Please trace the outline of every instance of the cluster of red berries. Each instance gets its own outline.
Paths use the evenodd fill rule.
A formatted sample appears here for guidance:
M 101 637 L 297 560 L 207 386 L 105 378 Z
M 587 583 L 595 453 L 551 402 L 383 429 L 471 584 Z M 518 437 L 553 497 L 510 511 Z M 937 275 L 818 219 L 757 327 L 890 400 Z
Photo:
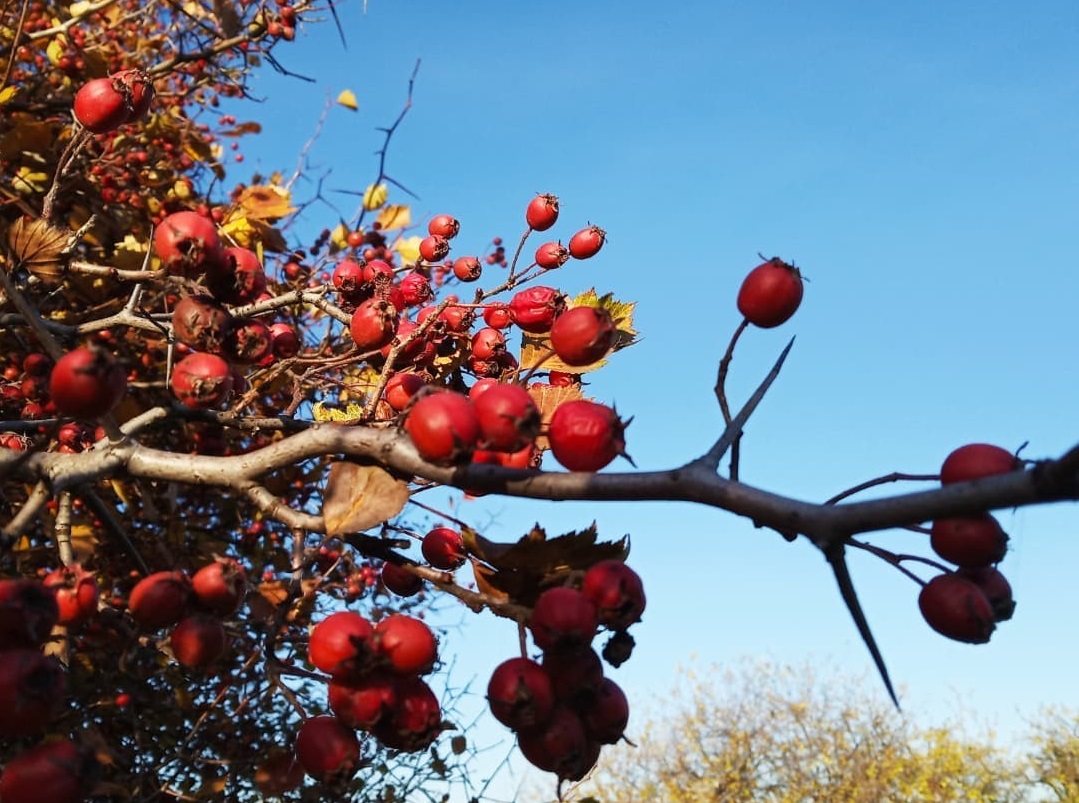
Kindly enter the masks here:
M 97 609 L 96 582 L 85 580 L 85 573 L 78 567 L 72 567 L 68 578 L 62 569 L 49 575 L 48 584 L 30 579 L 0 580 L 0 712 L 0 739 L 16 739 L 40 733 L 64 704 L 66 697 L 66 674 L 62 665 L 54 656 L 43 654 L 42 648 L 56 625 L 62 622 L 73 625 L 85 620 Z M 47 799 L 64 803 L 82 800 L 94 782 L 96 762 L 89 753 L 66 738 L 44 742 L 16 756 L 6 764 L 0 777 L 0 799 L 6 803 L 29 803 Z
M 970 643 L 988 643 L 997 623 L 1011 619 L 1015 606 L 1011 586 L 996 566 L 1006 555 L 1009 538 L 996 519 L 988 513 L 935 520 L 931 526 L 930 543 L 933 551 L 942 559 L 956 566 L 954 570 L 935 576 L 924 585 L 919 596 L 919 606 L 924 619 L 935 631 L 955 640 Z M 949 454 L 942 465 L 940 476 L 942 486 L 1002 474 L 1021 469 L 1023 464 L 1014 454 L 998 446 L 982 443 L 974 443 L 959 447 Z
M 488 684 L 487 697 L 493 715 L 517 735 L 518 745 L 525 758 L 539 769 L 556 774 L 560 780 L 578 781 L 596 764 L 602 746 L 622 740 L 629 716 L 628 700 L 619 686 L 603 673 L 603 661 L 590 644 L 601 626 L 615 632 L 603 653 L 606 660 L 616 666 L 626 659 L 633 642 L 625 630 L 639 619 L 645 608 L 644 588 L 638 575 L 620 560 L 599 561 L 585 572 L 579 588 L 558 585 L 543 592 L 537 600 L 528 623 L 534 643 L 543 653 L 539 662 L 523 656 L 506 660 L 495 669 Z
M 418 618 L 395 613 L 374 624 L 354 611 L 340 611 L 325 618 L 311 630 L 307 655 L 312 665 L 329 675 L 328 701 L 332 714 L 306 718 L 296 735 L 294 758 L 311 777 L 329 784 L 349 779 L 363 762 L 363 749 L 357 731 L 367 733 L 384 746 L 394 750 L 416 752 L 426 749 L 444 728 L 439 700 L 422 677 L 432 671 L 438 660 L 437 638 L 428 626 Z
M 128 598 L 128 611 L 137 624 L 144 630 L 172 629 L 169 638 L 169 646 L 177 662 L 191 669 L 204 669 L 223 657 L 229 642 L 223 621 L 236 613 L 246 597 L 247 579 L 243 566 L 233 558 L 220 558 L 200 568 L 190 577 L 180 571 L 163 571 L 154 573 L 140 580 L 132 589 Z

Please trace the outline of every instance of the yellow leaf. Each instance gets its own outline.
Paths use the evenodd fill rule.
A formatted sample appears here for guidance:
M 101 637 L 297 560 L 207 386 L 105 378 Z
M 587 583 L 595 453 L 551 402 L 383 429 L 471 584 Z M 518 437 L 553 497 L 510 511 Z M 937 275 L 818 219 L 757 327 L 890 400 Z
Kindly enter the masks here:
M 393 247 L 401 257 L 404 262 L 409 263 L 418 261 L 420 258 L 419 245 L 422 240 L 420 236 L 413 236 L 398 238 Z
M 353 111 L 358 110 L 358 102 L 355 94 L 351 89 L 346 89 L 341 91 L 337 98 L 337 103 Z
M 381 227 L 384 232 L 407 227 L 411 222 L 410 206 L 406 205 L 387 205 L 379 214 L 376 221 Z
M 381 524 L 400 513 L 410 497 L 408 483 L 395 478 L 382 468 L 375 466 L 364 466 L 349 462 L 339 461 L 331 465 L 324 496 L 322 512 L 324 518 L 326 534 L 330 536 L 359 532 Z
M 237 200 L 237 204 L 245 217 L 271 222 L 278 220 L 291 214 L 297 210 L 290 203 L 290 191 L 283 187 L 274 185 L 257 185 L 248 188 L 243 191 Z
M 364 191 L 363 200 L 363 206 L 368 211 L 373 211 L 382 207 L 386 202 L 388 198 L 388 187 L 384 184 L 372 184 Z
M 0 106 L 4 105 L 14 98 L 18 94 L 19 88 L 15 86 L 9 86 L 0 91 Z
M 344 410 L 331 407 L 322 402 L 318 402 L 313 405 L 312 411 L 314 420 L 320 422 L 350 422 L 355 421 L 361 418 L 363 413 L 363 406 L 356 404 L 350 402 Z

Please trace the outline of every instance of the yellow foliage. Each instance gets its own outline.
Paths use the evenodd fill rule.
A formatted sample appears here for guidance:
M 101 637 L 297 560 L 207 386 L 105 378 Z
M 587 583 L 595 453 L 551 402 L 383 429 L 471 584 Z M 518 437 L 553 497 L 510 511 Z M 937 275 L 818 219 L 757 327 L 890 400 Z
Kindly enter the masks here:
M 364 192 L 363 199 L 363 207 L 368 211 L 373 211 L 382 207 L 386 202 L 388 198 L 388 187 L 384 184 L 373 184 L 368 186 Z

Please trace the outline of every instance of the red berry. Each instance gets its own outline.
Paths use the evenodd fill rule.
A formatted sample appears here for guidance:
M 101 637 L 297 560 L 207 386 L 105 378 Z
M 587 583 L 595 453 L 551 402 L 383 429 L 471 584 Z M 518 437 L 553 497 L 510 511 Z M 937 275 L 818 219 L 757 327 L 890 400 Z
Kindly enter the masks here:
M 351 777 L 359 766 L 361 757 L 360 744 L 354 732 L 343 725 L 336 717 L 325 715 L 308 718 L 302 723 L 297 734 L 295 748 L 297 758 L 307 773 L 318 780 L 328 782 Z
M 559 211 L 559 199 L 554 194 L 540 194 L 531 200 L 527 206 L 525 215 L 528 226 L 534 231 L 543 231 L 552 227 L 557 220 Z
M 505 661 L 495 668 L 487 686 L 487 698 L 492 713 L 498 721 L 516 732 L 526 732 L 543 726 L 550 717 L 554 707 L 554 693 L 549 676 L 539 664 L 529 658 L 515 657 Z
M 44 579 L 44 583 L 55 595 L 59 612 L 59 623 L 66 626 L 82 624 L 98 612 L 99 588 L 94 574 L 83 569 L 79 563 L 51 571 Z
M 467 397 L 453 391 L 433 392 L 415 402 L 405 420 L 404 427 L 420 455 L 429 462 L 446 465 L 467 461 L 480 435 L 479 421 L 473 405 Z
M 465 256 L 455 260 L 452 267 L 455 277 L 459 280 L 465 282 L 470 282 L 478 280 L 482 273 L 482 266 L 479 260 L 474 256 Z
M 170 636 L 170 645 L 174 655 L 178 662 L 190 668 L 203 668 L 213 663 L 221 657 L 225 650 L 227 638 L 223 624 L 218 618 L 202 614 L 194 614 L 183 619 L 177 624 Z
M 526 332 L 540 334 L 549 332 L 556 318 L 565 309 L 565 297 L 553 288 L 544 286 L 534 286 L 520 291 L 514 295 L 509 303 L 510 314 L 514 324 Z
M 343 297 L 348 302 L 354 304 L 367 297 L 373 292 L 373 288 L 365 277 L 365 265 L 350 259 L 346 259 L 338 263 L 333 271 L 331 280 L 334 287 Z
M 975 569 L 968 569 L 960 568 L 956 574 L 975 583 L 986 594 L 992 608 L 995 622 L 1007 621 L 1013 616 L 1016 605 L 1011 586 L 1003 574 L 994 567 L 983 567 Z
M 425 560 L 435 568 L 447 571 L 453 571 L 463 565 L 467 558 L 463 540 L 459 532 L 448 527 L 438 526 L 429 531 L 422 540 L 421 549 Z
M 385 562 L 381 569 L 381 579 L 387 590 L 401 597 L 409 597 L 417 594 L 423 589 L 423 582 L 421 578 L 404 568 L 393 563 Z
M 115 86 L 112 78 L 103 77 L 90 80 L 79 89 L 74 98 L 73 110 L 76 118 L 82 126 L 94 133 L 100 134 L 110 132 L 118 128 L 129 120 L 132 110 L 121 91 Z
M 273 352 L 275 357 L 281 359 L 286 359 L 296 356 L 300 349 L 300 340 L 294 328 L 288 324 L 281 321 L 270 325 Z
M 211 219 L 190 211 L 179 211 L 166 216 L 155 229 L 153 239 L 155 251 L 166 269 L 171 273 L 193 278 L 215 268 L 219 268 L 225 259 L 223 247 L 215 226 Z
M 550 678 L 556 699 L 561 702 L 576 706 L 594 696 L 598 691 L 604 675 L 602 662 L 598 654 L 592 649 L 586 646 L 578 646 L 569 648 L 562 647 L 545 650 L 541 665 Z
M 549 270 L 558 268 L 566 262 L 570 256 L 570 251 L 559 242 L 553 241 L 542 244 L 538 247 L 535 253 L 535 262 L 540 267 Z
M 62 666 L 54 657 L 46 656 L 36 649 L 19 648 L 0 651 L 0 709 L 5 713 L 0 719 L 0 736 L 15 738 L 43 731 L 64 701 L 65 675 Z
M 517 384 L 495 383 L 484 391 L 477 393 L 473 398 L 473 405 L 477 415 L 481 432 L 480 443 L 484 449 L 510 453 L 519 451 L 534 441 L 539 433 L 541 419 L 539 411 L 529 392 Z
M 393 677 L 381 674 L 374 674 L 363 678 L 350 681 L 331 680 L 328 685 L 328 701 L 330 708 L 342 724 L 349 728 L 371 731 L 379 722 L 396 704 L 396 688 Z
M 575 233 L 569 240 L 568 249 L 571 256 L 578 259 L 585 259 L 594 256 L 600 249 L 605 242 L 606 232 L 598 226 L 592 225 Z
M 796 267 L 774 257 L 752 269 L 743 282 L 737 297 L 737 308 L 750 323 L 762 328 L 772 328 L 780 325 L 789 319 L 799 307 L 803 294 L 803 283 L 800 273 Z
M 399 320 L 395 306 L 384 299 L 372 298 L 360 303 L 351 317 L 350 329 L 353 339 L 360 350 L 365 352 L 379 350 L 392 342 L 397 330 Z
M 429 235 L 421 240 L 418 248 L 421 257 L 428 262 L 436 262 L 441 260 L 449 254 L 450 250 L 450 245 L 448 241 L 444 236 L 434 235 Z
M 308 658 L 315 667 L 335 677 L 359 677 L 370 667 L 373 646 L 374 628 L 369 621 L 359 614 L 352 611 L 339 611 L 325 618 L 312 629 L 308 649 Z
M 373 630 L 377 653 L 393 674 L 402 675 L 424 674 L 432 670 L 437 660 L 437 641 L 431 629 L 421 620 L 402 614 L 392 614 L 378 623 Z
M 950 453 L 944 461 L 941 470 L 941 484 L 945 485 L 1009 472 L 1021 468 L 1021 463 L 1014 454 L 998 446 L 984 443 L 973 443 L 959 447 Z
M 430 746 L 443 729 L 441 708 L 438 699 L 428 685 L 417 676 L 395 678 L 396 703 L 382 719 L 374 730 L 375 737 L 388 748 L 408 752 L 418 752 Z
M 127 390 L 127 373 L 106 350 L 94 346 L 76 349 L 64 355 L 57 361 L 50 374 L 49 391 L 52 402 L 61 413 L 80 419 L 93 419 L 107 414 L 120 402 Z
M 235 613 L 243 602 L 247 588 L 246 574 L 242 565 L 233 558 L 223 558 L 203 566 L 192 576 L 191 583 L 197 602 L 206 610 L 218 616 L 227 617 Z
M 509 327 L 513 322 L 511 313 L 508 305 L 503 303 L 492 303 L 484 308 L 483 317 L 484 321 L 488 326 L 499 329 L 503 329 Z
M 609 559 L 595 564 L 586 571 L 582 583 L 582 591 L 597 608 L 599 623 L 611 629 L 621 630 L 640 620 L 646 604 L 642 581 L 638 575 L 621 560 Z
M 209 409 L 222 403 L 232 391 L 234 381 L 232 369 L 226 360 L 216 355 L 197 352 L 188 355 L 174 365 L 170 385 L 175 397 L 185 406 L 198 409 Z
M 933 522 L 931 530 L 931 548 L 943 559 L 964 568 L 981 568 L 997 563 L 1003 559 L 1007 551 L 1008 537 L 994 517 L 988 514 L 940 519 Z
M 225 343 L 225 356 L 232 361 L 244 365 L 259 363 L 272 355 L 273 347 L 273 336 L 269 326 L 260 319 L 252 318 L 237 318 L 228 333 Z
M 589 306 L 580 306 L 566 310 L 555 320 L 550 333 L 551 345 L 559 359 L 567 365 L 575 367 L 589 365 L 603 358 L 609 351 L 614 341 L 616 329 L 611 317 L 606 309 Z
M 227 338 L 234 324 L 233 316 L 219 302 L 207 295 L 190 295 L 182 298 L 175 306 L 172 317 L 173 333 L 176 339 L 195 350 L 219 355 L 224 352 Z
M 401 298 L 401 302 L 404 307 L 411 307 L 421 305 L 432 299 L 434 295 L 428 278 L 418 271 L 412 271 L 404 276 L 398 285 Z
M 181 572 L 163 571 L 149 575 L 138 582 L 129 595 L 128 608 L 131 615 L 142 628 L 150 630 L 166 627 L 175 624 L 185 615 L 191 595 L 190 581 Z
M 536 767 L 544 771 L 556 773 L 560 780 L 580 780 L 594 764 L 599 754 L 598 748 L 591 746 L 579 715 L 566 706 L 558 705 L 545 726 L 535 731 L 519 734 L 518 745 L 525 758 Z
M 554 649 L 569 650 L 589 645 L 597 629 L 597 613 L 594 604 L 579 590 L 566 586 L 559 586 L 545 590 L 538 598 L 533 609 L 529 624 L 536 646 L 543 651 Z
M 392 375 L 387 382 L 384 392 L 386 400 L 394 410 L 400 412 L 405 408 L 419 390 L 427 384 L 424 378 L 419 374 L 408 372 L 399 372 Z
M 214 296 L 230 304 L 246 304 L 254 302 L 266 289 L 267 279 L 264 268 L 255 252 L 243 247 L 229 247 L 224 250 L 221 265 L 210 264 L 207 282 Z
M 626 456 L 624 430 L 629 422 L 622 422 L 614 410 L 604 405 L 586 400 L 570 400 L 562 403 L 555 409 L 548 427 L 548 438 L 551 450 L 558 462 L 570 471 L 597 471 L 608 465 L 618 455 Z
M 629 707 L 627 698 L 621 688 L 609 678 L 604 678 L 594 696 L 586 702 L 582 710 L 582 717 L 588 737 L 603 744 L 614 744 L 621 740 L 629 720 Z
M 133 122 L 143 117 L 148 112 L 154 96 L 153 85 L 148 75 L 139 69 L 127 69 L 110 76 L 114 86 L 123 95 L 125 104 L 129 111 L 129 116 L 125 122 Z
M 0 800 L 6 803 L 79 803 L 85 800 L 92 786 L 97 764 L 90 752 L 82 749 L 66 738 L 43 742 L 16 755 L 7 762 L 0 777 Z
M 957 574 L 947 573 L 932 578 L 922 589 L 919 595 L 919 606 L 924 619 L 937 632 L 949 638 L 966 643 L 988 643 L 995 627 L 993 611 L 988 598 L 977 584 Z
M 451 239 L 459 233 L 460 225 L 458 221 L 452 216 L 445 214 L 441 214 L 436 216 L 429 221 L 428 228 L 429 234 L 442 237 L 446 239 Z

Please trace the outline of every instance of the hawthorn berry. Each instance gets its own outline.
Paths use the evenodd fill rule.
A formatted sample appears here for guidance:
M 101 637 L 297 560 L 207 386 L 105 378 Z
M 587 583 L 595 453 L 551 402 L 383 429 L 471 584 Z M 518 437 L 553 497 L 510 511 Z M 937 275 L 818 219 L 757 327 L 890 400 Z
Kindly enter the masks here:
M 360 744 L 355 733 L 333 716 L 323 715 L 306 719 L 301 725 L 297 734 L 295 745 L 296 757 L 309 775 L 320 781 L 329 782 L 350 777 L 360 765 L 361 753 Z
M 542 727 L 518 736 L 518 746 L 526 760 L 541 770 L 557 774 L 559 780 L 577 780 L 583 777 L 594 764 L 598 754 L 598 749 L 591 749 L 584 725 L 579 715 L 566 705 L 557 705 L 549 719 Z
M 446 465 L 467 461 L 480 435 L 479 421 L 472 402 L 464 395 L 451 391 L 432 392 L 417 400 L 410 409 L 404 423 L 404 428 L 420 455 L 429 462 Z
M 150 575 L 139 581 L 130 592 L 128 600 L 128 610 L 132 617 L 140 627 L 149 630 L 167 627 L 177 623 L 186 614 L 192 593 L 190 581 L 183 573 L 175 571 L 161 571 Z
M 553 687 L 549 675 L 537 662 L 525 657 L 516 657 L 505 660 L 495 668 L 489 680 L 487 690 L 487 700 L 492 713 L 497 720 L 515 732 L 525 732 L 539 728 L 547 722 L 553 710 L 555 702 Z
M 628 457 L 625 452 L 624 430 L 628 423 L 621 420 L 613 409 L 599 403 L 581 399 L 562 402 L 555 410 L 548 427 L 548 438 L 553 455 L 561 465 L 571 471 L 597 471 L 606 466 L 618 456 Z
M 52 369 L 49 381 L 49 393 L 52 402 L 61 413 L 80 419 L 98 418 L 110 412 L 124 396 L 127 390 L 127 374 L 121 365 L 105 350 L 96 346 L 76 348 L 59 358 Z
M 603 308 L 584 305 L 565 310 L 554 322 L 550 332 L 551 345 L 559 359 L 567 365 L 577 367 L 592 364 L 604 357 L 612 346 L 616 333 L 616 328 L 608 311 Z
M 224 352 L 227 339 L 234 323 L 233 316 L 213 297 L 206 295 L 189 295 L 182 298 L 174 308 L 172 317 L 173 333 L 177 340 L 195 350 L 219 355 Z
M 546 590 L 538 596 L 528 624 L 537 647 L 545 651 L 554 649 L 569 650 L 589 645 L 598 627 L 596 607 L 584 593 L 577 589 L 567 586 L 557 586 Z
M 308 648 L 308 658 L 315 667 L 335 677 L 361 676 L 370 664 L 374 648 L 373 644 L 374 628 L 366 618 L 353 611 L 340 611 L 332 614 L 315 625 L 311 632 Z
M 559 199 L 553 194 L 539 194 L 531 200 L 526 208 L 525 216 L 528 226 L 535 231 L 544 231 L 552 227 L 557 220 L 559 212 Z
M 387 713 L 395 706 L 397 699 L 394 677 L 385 674 L 375 673 L 353 680 L 331 680 L 328 685 L 328 703 L 331 710 L 343 725 L 349 728 L 371 731 Z
M 358 348 L 365 352 L 379 350 L 391 343 L 397 331 L 399 319 L 395 305 L 383 299 L 373 298 L 360 303 L 353 313 L 350 324 L 350 332 Z
M 543 286 L 532 286 L 516 293 L 509 302 L 510 315 L 514 324 L 524 331 L 535 334 L 543 334 L 549 332 L 556 318 L 565 309 L 565 297 L 554 288 Z
M 381 568 L 380 577 L 385 588 L 397 596 L 408 597 L 418 594 L 423 589 L 423 582 L 421 578 L 401 566 L 387 561 Z
M 625 693 L 611 678 L 603 678 L 595 694 L 585 702 L 581 712 L 583 722 L 589 738 L 604 744 L 614 744 L 621 740 L 629 719 L 629 705 Z
M 1021 462 L 1014 454 L 1001 447 L 985 443 L 972 443 L 959 447 L 951 452 L 944 461 L 941 468 L 941 483 L 944 485 L 1006 473 L 1021 468 Z
M 437 639 L 429 627 L 422 620 L 403 614 L 392 614 L 375 625 L 373 638 L 377 654 L 387 668 L 396 675 L 426 674 L 432 670 L 437 660 Z
M 588 568 L 582 580 L 582 591 L 596 607 L 599 623 L 613 630 L 621 630 L 640 620 L 646 604 L 642 581 L 638 574 L 621 560 L 608 559 L 599 562 Z
M 539 433 L 541 419 L 539 411 L 529 392 L 519 385 L 497 382 L 473 395 L 478 383 L 470 392 L 480 428 L 480 442 L 482 449 L 510 453 L 518 452 L 534 441 Z
M 235 613 L 243 602 L 247 588 L 247 581 L 243 566 L 237 560 L 230 558 L 223 558 L 214 561 L 200 568 L 191 578 L 191 585 L 196 600 L 202 608 L 218 616 L 227 617 Z
M 964 568 L 980 568 L 989 566 L 1003 560 L 1007 551 L 1008 537 L 994 517 L 987 513 L 979 515 L 938 519 L 932 523 L 930 544 L 935 553 L 945 560 Z
M 0 719 L 0 736 L 12 738 L 25 736 L 40 732 L 46 727 L 64 701 L 65 675 L 62 665 L 54 657 L 45 655 L 36 648 L 19 648 L 0 651 L 0 709 L 5 713 Z
M 419 374 L 411 372 L 397 372 L 388 379 L 384 392 L 384 396 L 387 402 L 394 410 L 399 412 L 405 409 L 417 392 L 427 384 L 426 380 Z
M 170 646 L 177 661 L 184 666 L 191 668 L 203 668 L 217 661 L 225 651 L 227 636 L 221 620 L 215 617 L 203 614 L 194 614 L 181 620 L 173 630 L 170 636 Z
M 1000 571 L 991 566 L 971 569 L 963 568 L 958 569 L 956 573 L 960 576 L 976 584 L 986 595 L 991 605 L 995 622 L 1000 622 L 1008 620 L 1013 616 L 1016 605 L 1010 583 Z
M 68 739 L 62 738 L 42 742 L 16 755 L 5 764 L 0 775 L 0 800 L 7 803 L 80 803 L 87 797 L 94 782 L 98 765 L 91 752 L 80 747 Z
M 155 250 L 164 267 L 171 273 L 193 278 L 221 266 L 225 258 L 222 243 L 212 220 L 193 211 L 185 210 L 167 215 L 154 230 L 153 242 Z
M 94 573 L 84 570 L 80 564 L 76 563 L 51 571 L 43 580 L 44 585 L 55 594 L 59 615 L 58 621 L 61 625 L 72 626 L 84 623 L 98 612 L 99 588 Z
M 459 233 L 460 227 L 459 221 L 450 215 L 445 214 L 441 214 L 432 218 L 428 224 L 428 234 L 442 237 L 448 240 L 453 238 Z
M 441 708 L 438 699 L 432 690 L 421 678 L 412 675 L 396 678 L 394 683 L 396 700 L 395 704 L 383 717 L 373 730 L 375 737 L 388 748 L 405 752 L 417 752 L 427 749 L 443 729 Z
M 428 262 L 438 262 L 447 256 L 450 251 L 450 244 L 445 236 L 435 235 L 432 234 L 422 239 L 418 248 L 421 257 Z
M 933 630 L 949 638 L 962 642 L 978 644 L 988 642 L 995 627 L 995 619 L 992 607 L 986 595 L 977 584 L 959 574 L 945 573 L 934 577 L 922 587 L 918 601 L 923 617 Z
M 470 282 L 478 280 L 482 273 L 482 266 L 479 260 L 474 256 L 465 256 L 454 260 L 452 268 L 454 274 L 457 279 L 464 282 Z
M 803 281 L 797 268 L 776 256 L 753 268 L 743 281 L 737 297 L 737 308 L 747 321 L 761 328 L 773 328 L 787 321 L 799 307 L 803 296 Z
M 570 257 L 570 251 L 558 241 L 553 241 L 544 243 L 537 248 L 534 258 L 536 264 L 547 271 L 561 267 Z
M 568 243 L 568 250 L 571 256 L 577 259 L 586 259 L 595 255 L 605 242 L 606 232 L 598 226 L 591 225 L 573 234 Z
M 186 407 L 198 409 L 209 409 L 222 403 L 232 391 L 234 380 L 232 368 L 226 360 L 217 355 L 201 352 L 196 352 L 186 356 L 173 366 L 170 386 L 177 399 Z
M 421 550 L 425 560 L 435 568 L 447 571 L 453 571 L 463 565 L 467 558 L 464 543 L 460 533 L 448 527 L 438 526 L 426 533 L 421 543 Z

